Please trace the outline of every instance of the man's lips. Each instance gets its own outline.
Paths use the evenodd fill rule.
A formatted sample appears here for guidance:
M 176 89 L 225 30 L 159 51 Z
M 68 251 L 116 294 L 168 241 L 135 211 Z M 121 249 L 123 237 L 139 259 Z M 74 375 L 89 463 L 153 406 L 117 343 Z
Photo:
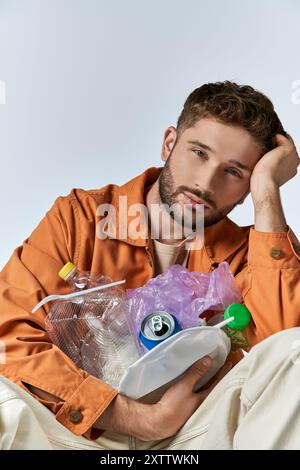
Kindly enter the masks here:
M 205 208 L 210 208 L 210 205 L 206 204 L 208 203 L 204 201 L 200 198 L 192 193 L 186 191 L 184 194 L 189 203 L 193 205 L 194 206 L 198 204 L 203 204 Z

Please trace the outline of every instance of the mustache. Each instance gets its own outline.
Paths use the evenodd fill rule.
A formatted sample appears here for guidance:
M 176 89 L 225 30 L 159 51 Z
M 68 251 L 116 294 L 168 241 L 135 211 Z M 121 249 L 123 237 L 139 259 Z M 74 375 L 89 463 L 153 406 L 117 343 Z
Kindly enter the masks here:
M 179 186 L 175 192 L 173 194 L 174 197 L 178 195 L 183 192 L 187 192 L 186 191 L 192 194 L 201 199 L 215 209 L 216 208 L 216 204 L 215 203 L 210 197 L 207 192 L 204 192 L 197 189 L 193 189 L 186 186 Z

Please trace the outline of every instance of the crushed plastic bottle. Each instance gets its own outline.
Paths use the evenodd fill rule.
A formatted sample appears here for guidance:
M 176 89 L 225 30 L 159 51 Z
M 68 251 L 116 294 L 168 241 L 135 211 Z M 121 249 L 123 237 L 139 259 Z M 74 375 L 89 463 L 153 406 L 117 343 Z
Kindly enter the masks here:
M 45 327 L 53 343 L 57 346 L 79 367 L 96 377 L 101 379 L 115 388 L 129 366 L 139 358 L 139 353 L 132 335 L 124 306 L 124 292 L 118 285 L 90 292 L 86 290 L 108 285 L 113 282 L 109 277 L 97 274 L 92 274 L 86 271 L 81 273 L 72 263 L 67 263 L 59 272 L 59 276 L 71 285 L 73 291 L 79 293 L 76 297 L 58 300 L 54 301 L 45 320 Z

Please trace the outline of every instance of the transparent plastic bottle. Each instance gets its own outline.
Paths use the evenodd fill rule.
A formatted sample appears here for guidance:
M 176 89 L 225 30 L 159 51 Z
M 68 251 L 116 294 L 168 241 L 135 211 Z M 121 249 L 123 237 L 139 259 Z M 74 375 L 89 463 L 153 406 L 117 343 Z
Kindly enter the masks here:
M 85 290 L 94 287 L 111 283 L 112 279 L 106 276 L 98 274 L 93 274 L 87 271 L 79 271 L 73 263 L 69 262 L 57 274 L 70 285 L 73 291 L 82 291 L 82 295 L 65 300 L 60 300 L 53 302 L 51 309 L 45 321 L 47 330 L 52 341 L 56 345 L 70 357 L 76 365 L 113 386 L 117 387 L 121 378 L 130 364 L 140 357 L 128 323 L 124 291 L 118 286 L 111 287 L 84 294 Z
M 70 285 L 74 291 L 81 291 L 79 290 L 87 289 L 101 285 L 112 283 L 112 279 L 110 277 L 100 274 L 96 274 L 89 271 L 82 271 L 78 270 L 76 266 L 71 262 L 67 262 L 58 273 L 59 277 L 60 277 Z
M 88 334 L 88 326 L 85 319 L 88 305 L 83 297 L 80 296 L 69 300 L 58 300 L 53 303 L 49 312 L 45 320 L 46 329 L 53 343 L 68 355 L 78 367 L 82 367 L 82 361 L 80 352 L 83 338 Z M 88 287 L 90 275 L 88 271 L 80 272 L 72 262 L 67 262 L 58 273 L 59 277 L 68 283 L 74 292 L 84 290 Z
M 63 278 L 62 279 L 70 284 L 74 291 L 78 291 L 87 288 L 89 283 L 90 273 L 86 271 L 83 272 L 79 272 L 74 264 L 68 261 L 58 273 L 59 277 Z

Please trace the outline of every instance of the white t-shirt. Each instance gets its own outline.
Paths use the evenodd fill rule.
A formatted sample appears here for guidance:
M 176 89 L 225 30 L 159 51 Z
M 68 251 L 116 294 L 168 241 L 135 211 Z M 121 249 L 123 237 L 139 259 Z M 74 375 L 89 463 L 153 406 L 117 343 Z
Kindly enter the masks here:
M 189 250 L 185 246 L 186 239 L 176 244 L 166 244 L 153 239 L 153 245 L 155 269 L 155 276 L 164 272 L 173 264 L 179 264 L 186 267 L 188 259 L 189 254 Z

